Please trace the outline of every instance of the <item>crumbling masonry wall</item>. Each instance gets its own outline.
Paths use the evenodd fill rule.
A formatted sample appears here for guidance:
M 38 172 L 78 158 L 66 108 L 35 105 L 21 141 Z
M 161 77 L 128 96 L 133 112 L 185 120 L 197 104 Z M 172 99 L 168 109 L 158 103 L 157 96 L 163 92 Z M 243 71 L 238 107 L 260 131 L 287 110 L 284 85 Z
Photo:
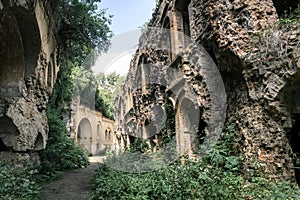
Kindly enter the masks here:
M 45 148 L 47 139 L 48 129 L 47 120 L 45 111 L 49 96 L 51 94 L 58 70 L 58 49 L 55 26 L 50 17 L 48 1 L 36 0 L 26 0 L 22 1 L 16 0 L 0 0 L 0 159 L 16 162 L 22 162 L 26 163 L 39 160 L 36 152 Z
M 279 15 L 283 14 L 285 9 L 296 8 L 300 1 L 292 1 L 267 0 L 263 1 L 255 0 L 162 0 L 159 4 L 149 25 L 153 28 L 166 28 L 160 31 L 154 31 L 150 28 L 141 37 L 139 47 L 131 63 L 130 70 L 122 90 L 116 101 L 116 126 L 120 144 L 126 146 L 138 137 L 150 140 L 149 144 L 153 147 L 159 147 L 159 143 L 170 133 L 152 125 L 164 120 L 158 116 L 165 116 L 166 104 L 173 109 L 175 116 L 177 150 L 181 153 L 191 155 L 197 150 L 197 146 L 203 142 L 202 137 L 208 137 L 220 127 L 212 127 L 215 122 L 221 121 L 222 109 L 226 109 L 224 125 L 235 124 L 237 128 L 240 141 L 240 151 L 245 156 L 244 167 L 246 174 L 259 173 L 268 174 L 270 178 L 280 178 L 293 179 L 295 174 L 291 151 L 293 149 L 296 154 L 300 152 L 296 144 L 299 140 L 300 105 L 299 94 L 300 63 L 299 40 L 300 33 L 299 24 L 291 24 L 285 27 L 279 25 Z M 224 84 L 226 95 L 217 97 L 227 103 L 227 107 L 221 103 L 216 105 L 214 91 L 218 90 L 222 91 L 222 86 L 212 84 L 219 81 L 207 73 L 216 66 Z M 197 123 L 190 119 L 196 118 L 193 113 L 200 113 Z M 196 112 L 186 112 L 187 107 L 192 108 Z M 195 44 L 202 45 L 204 49 L 195 48 Z M 196 132 L 191 131 L 194 126 L 199 127 Z M 207 58 L 206 50 L 212 59 Z
M 67 125 L 68 131 L 70 134 L 70 138 L 74 139 L 74 142 L 78 144 L 84 148 L 89 155 L 96 155 L 105 153 L 107 151 L 118 151 L 118 146 L 114 132 L 114 121 L 105 117 L 102 113 L 80 103 L 80 97 L 76 98 L 73 98 L 70 112 L 66 113 L 64 120 Z

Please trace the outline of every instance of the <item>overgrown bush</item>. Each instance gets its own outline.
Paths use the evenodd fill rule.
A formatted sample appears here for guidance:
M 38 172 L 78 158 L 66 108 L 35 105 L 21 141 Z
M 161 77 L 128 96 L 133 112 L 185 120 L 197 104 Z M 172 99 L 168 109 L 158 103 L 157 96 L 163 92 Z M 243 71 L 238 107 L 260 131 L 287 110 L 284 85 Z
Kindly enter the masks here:
M 159 170 L 146 173 L 132 173 L 121 171 L 111 168 L 111 164 L 104 164 L 98 171 L 94 179 L 94 195 L 93 199 L 97 200 L 104 199 L 206 199 L 225 199 L 223 200 L 232 199 L 263 199 L 282 199 L 282 200 L 299 198 L 298 186 L 294 183 L 285 180 L 271 181 L 263 177 L 257 177 L 253 176 L 251 180 L 245 179 L 241 167 L 243 158 L 238 154 L 236 146 L 236 138 L 234 134 L 233 127 L 228 127 L 223 137 L 222 141 L 213 148 L 207 155 L 197 162 L 193 162 L 186 159 L 184 164 L 178 161 L 166 167 Z M 109 159 L 106 163 L 110 163 Z
M 285 24 L 296 23 L 300 23 L 300 5 L 292 12 L 288 10 L 286 10 L 284 15 L 281 17 L 280 18 L 280 23 Z
M 57 170 L 72 169 L 76 168 L 85 167 L 88 165 L 88 159 L 86 154 L 82 148 L 74 143 L 74 141 L 68 137 L 68 135 L 65 123 L 60 119 L 60 114 L 53 110 L 48 107 L 47 113 L 49 128 L 49 136 L 46 149 L 40 152 L 41 160 L 42 161 L 41 166 L 41 173 L 48 174 L 53 172 Z
M 13 166 L 12 164 L 0 163 L 0 200 L 38 200 L 39 198 L 40 189 L 34 180 L 35 180 L 34 176 L 37 174 L 37 170 L 27 167 L 26 168 L 18 166 Z

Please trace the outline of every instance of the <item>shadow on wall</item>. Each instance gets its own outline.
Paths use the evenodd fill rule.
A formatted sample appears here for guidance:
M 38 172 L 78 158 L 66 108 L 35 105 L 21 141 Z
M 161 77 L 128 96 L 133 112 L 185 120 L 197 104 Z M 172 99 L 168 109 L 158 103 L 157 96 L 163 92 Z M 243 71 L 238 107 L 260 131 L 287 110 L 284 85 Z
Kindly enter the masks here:
M 0 72 L 0 96 L 21 96 L 21 92 L 26 78 L 33 74 L 37 65 L 38 55 L 41 49 L 41 42 L 38 24 L 34 13 L 21 7 L 14 7 L 12 8 L 5 8 L 0 11 L 0 25 L 1 23 L 0 32 L 0 61 L 1 65 Z

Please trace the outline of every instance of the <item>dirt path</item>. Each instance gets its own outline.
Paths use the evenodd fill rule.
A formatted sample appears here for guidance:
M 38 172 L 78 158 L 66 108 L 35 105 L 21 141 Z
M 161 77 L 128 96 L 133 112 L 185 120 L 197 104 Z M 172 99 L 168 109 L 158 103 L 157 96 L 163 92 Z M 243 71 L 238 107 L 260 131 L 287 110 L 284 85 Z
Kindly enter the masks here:
M 99 160 L 92 159 L 91 164 L 86 168 L 63 172 L 62 177 L 58 180 L 52 182 L 42 187 L 41 200 L 91 200 L 91 188 L 92 190 L 91 180 L 94 174 L 96 169 L 98 169 L 102 159 L 97 159 Z

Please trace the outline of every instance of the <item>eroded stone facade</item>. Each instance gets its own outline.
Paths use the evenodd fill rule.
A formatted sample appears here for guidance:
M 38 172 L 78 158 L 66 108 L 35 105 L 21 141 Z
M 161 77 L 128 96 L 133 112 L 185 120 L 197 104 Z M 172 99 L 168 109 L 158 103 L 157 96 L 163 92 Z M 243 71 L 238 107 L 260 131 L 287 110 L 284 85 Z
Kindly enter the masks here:
M 102 113 L 88 107 L 80 103 L 80 98 L 74 98 L 71 105 L 71 110 L 65 117 L 65 121 L 67 125 L 68 131 L 70 133 L 70 137 L 74 139 L 75 142 L 83 147 L 89 155 L 94 155 L 105 154 L 105 152 L 116 151 L 120 150 L 118 144 L 116 140 L 114 126 L 114 121 L 105 117 Z
M 45 109 L 54 84 L 59 67 L 58 60 L 58 48 L 56 35 L 56 28 L 50 17 L 48 1 L 36 0 L 25 0 L 21 1 L 15 0 L 0 0 L 0 159 L 26 163 L 39 160 L 36 152 L 45 148 L 48 135 L 48 127 Z
M 278 26 L 279 15 L 283 14 L 285 9 L 295 9 L 300 1 L 292 1 L 267 0 L 263 1 L 257 0 L 164 0 L 159 3 L 147 30 L 140 39 L 139 47 L 131 63 L 130 70 L 122 90 L 116 101 L 116 126 L 120 144 L 126 146 L 138 137 L 149 140 L 149 144 L 153 147 L 159 146 L 160 141 L 167 137 L 170 132 L 161 130 L 160 123 L 173 114 L 166 113 L 167 107 L 172 109 L 174 115 L 177 149 L 182 154 L 192 155 L 202 144 L 224 125 L 236 124 L 239 140 L 240 150 L 245 157 L 244 166 L 246 174 L 257 173 L 268 174 L 270 178 L 282 178 L 291 179 L 295 177 L 294 164 L 292 160 L 291 148 L 297 154 L 299 153 L 300 111 L 299 87 L 300 75 L 300 58 L 299 43 L 300 33 L 299 24 L 290 24 L 286 26 Z M 219 74 L 224 84 L 220 84 Z

